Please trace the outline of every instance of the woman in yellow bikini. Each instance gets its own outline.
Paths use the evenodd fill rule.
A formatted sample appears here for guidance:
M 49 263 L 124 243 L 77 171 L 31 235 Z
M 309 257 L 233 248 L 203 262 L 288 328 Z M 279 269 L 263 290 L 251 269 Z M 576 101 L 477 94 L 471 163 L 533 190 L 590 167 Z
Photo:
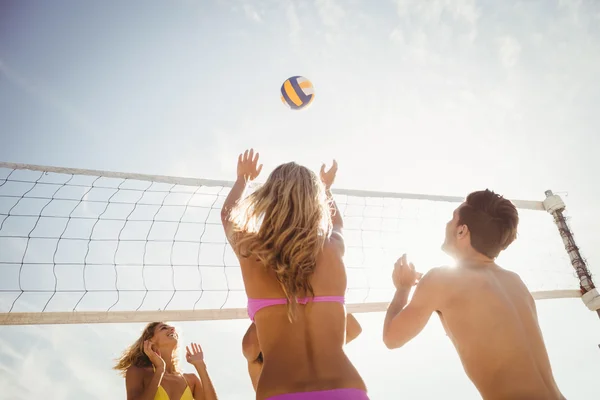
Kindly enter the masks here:
M 126 384 L 127 400 L 217 400 L 216 394 L 205 365 L 201 348 L 196 342 L 186 347 L 186 360 L 196 368 L 198 375 L 191 373 L 182 374 L 179 370 L 176 352 L 178 343 L 178 336 L 175 328 L 161 322 L 153 322 L 148 324 L 136 342 L 125 351 L 114 368 L 124 376 Z

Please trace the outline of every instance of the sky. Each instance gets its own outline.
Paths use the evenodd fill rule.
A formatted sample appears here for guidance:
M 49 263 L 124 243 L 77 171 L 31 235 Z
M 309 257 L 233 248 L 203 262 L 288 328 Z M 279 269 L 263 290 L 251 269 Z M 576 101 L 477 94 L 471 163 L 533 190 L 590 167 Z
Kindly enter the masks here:
M 593 182 L 600 169 L 598 128 L 600 97 L 600 3 L 593 1 L 545 1 L 403 0 L 370 2 L 355 0 L 274 1 L 108 1 L 96 4 L 62 0 L 50 2 L 2 0 L 0 12 L 0 161 L 226 180 L 234 179 L 237 154 L 250 146 L 261 151 L 266 173 L 281 162 L 294 160 L 315 168 L 334 158 L 339 162 L 338 187 L 462 196 L 487 186 L 511 198 L 543 200 L 547 188 L 561 194 L 567 205 L 573 230 L 593 273 L 599 271 L 600 253 L 596 233 L 600 226 L 596 205 L 600 190 Z M 140 334 L 140 324 L 0 327 L 0 384 L 6 399 L 41 397 L 50 399 L 125 398 L 123 380 L 110 369 L 113 359 Z M 400 350 L 388 352 L 380 341 L 383 313 L 359 314 L 365 333 L 346 349 L 366 381 L 372 398 L 478 398 L 438 321 L 433 318 L 421 336 Z M 541 325 L 559 387 L 569 399 L 596 398 L 600 393 L 598 379 L 600 321 L 576 299 L 538 301 Z M 221 399 L 252 398 L 252 391 L 239 345 L 249 321 L 234 321 L 179 323 L 182 342 L 197 341 L 203 344 L 210 372 Z M 314 83 L 316 98 L 309 109 L 294 113 L 281 105 L 279 89 L 286 77 L 302 74 Z

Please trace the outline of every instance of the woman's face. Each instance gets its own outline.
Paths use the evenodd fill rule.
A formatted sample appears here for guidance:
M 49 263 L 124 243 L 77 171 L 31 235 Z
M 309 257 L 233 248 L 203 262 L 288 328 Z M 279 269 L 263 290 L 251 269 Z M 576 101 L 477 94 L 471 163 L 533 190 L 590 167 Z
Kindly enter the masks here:
M 160 347 L 171 345 L 176 345 L 178 340 L 178 335 L 174 327 L 163 323 L 161 323 L 156 326 L 154 330 L 154 334 L 151 341 L 155 346 Z

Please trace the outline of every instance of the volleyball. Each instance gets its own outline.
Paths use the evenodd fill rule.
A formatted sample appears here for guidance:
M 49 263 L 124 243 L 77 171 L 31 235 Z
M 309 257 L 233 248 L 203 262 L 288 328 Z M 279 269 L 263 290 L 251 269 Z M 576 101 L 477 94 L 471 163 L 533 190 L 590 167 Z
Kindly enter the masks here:
M 292 110 L 300 110 L 305 108 L 311 104 L 314 98 L 314 89 L 312 83 L 304 77 L 300 76 L 293 76 L 286 80 L 281 87 L 281 101 Z

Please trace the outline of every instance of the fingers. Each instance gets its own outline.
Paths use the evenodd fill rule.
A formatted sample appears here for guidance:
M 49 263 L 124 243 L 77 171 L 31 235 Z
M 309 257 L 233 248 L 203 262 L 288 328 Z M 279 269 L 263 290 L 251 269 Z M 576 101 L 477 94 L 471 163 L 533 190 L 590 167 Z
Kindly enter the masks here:
M 408 261 L 407 254 L 404 254 L 395 262 L 393 271 L 392 276 L 400 282 L 407 281 L 416 282 L 413 285 L 417 283 L 422 278 L 423 274 L 417 271 L 413 263 Z
M 253 148 L 246 150 L 238 156 L 238 168 L 241 166 L 246 169 L 247 169 L 251 166 L 255 174 L 255 178 L 262 170 L 262 164 L 257 167 L 260 156 L 258 152 L 255 153 Z
M 190 354 L 191 355 L 197 354 L 197 353 L 202 350 L 199 350 L 199 345 L 195 344 L 197 343 L 192 342 L 189 346 L 190 347 L 186 346 L 186 352 Z M 191 351 L 190 349 L 191 346 Z
M 334 158 L 332 165 L 333 166 L 326 171 L 325 172 L 326 164 L 324 163 L 322 164 L 320 172 L 322 175 L 325 174 L 331 174 L 335 175 L 338 169 L 338 165 L 336 160 Z
M 394 265 L 397 267 L 405 266 L 406 264 L 406 253 L 404 253 L 396 262 Z
M 196 343 L 192 342 L 191 345 L 192 349 L 192 353 L 195 354 L 202 353 L 202 349 L 200 345 Z
M 161 356 L 160 351 L 155 351 L 152 344 L 149 340 L 145 340 L 143 344 L 144 352 L 151 360 L 156 356 L 162 357 Z

